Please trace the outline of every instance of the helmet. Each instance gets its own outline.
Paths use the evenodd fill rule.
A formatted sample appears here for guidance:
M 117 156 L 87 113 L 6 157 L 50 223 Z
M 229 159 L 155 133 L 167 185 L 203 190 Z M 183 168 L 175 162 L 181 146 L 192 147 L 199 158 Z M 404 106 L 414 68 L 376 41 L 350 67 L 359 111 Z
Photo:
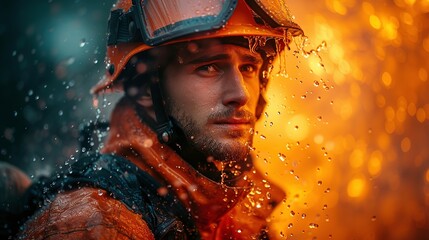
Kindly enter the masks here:
M 290 41 L 293 36 L 303 35 L 303 30 L 294 22 L 283 0 L 150 0 L 118 0 L 112 11 L 109 19 L 107 55 L 106 59 L 108 66 L 104 78 L 90 91 L 95 94 L 122 89 L 122 84 L 119 84 L 123 70 L 132 57 L 137 54 L 158 46 L 162 46 L 174 43 L 211 38 L 242 36 L 257 36 L 281 40 L 282 50 Z

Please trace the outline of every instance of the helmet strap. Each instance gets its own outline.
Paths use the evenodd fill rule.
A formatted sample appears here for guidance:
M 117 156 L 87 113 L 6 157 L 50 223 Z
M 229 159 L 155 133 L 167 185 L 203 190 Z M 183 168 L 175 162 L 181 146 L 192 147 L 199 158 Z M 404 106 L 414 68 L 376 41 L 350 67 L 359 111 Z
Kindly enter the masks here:
M 174 127 L 172 122 L 168 116 L 167 112 L 166 112 L 162 94 L 161 87 L 159 81 L 152 81 L 151 86 L 150 86 L 153 104 L 153 108 L 155 112 L 157 125 L 155 128 L 159 141 L 166 144 L 170 144 L 175 141 L 174 131 Z

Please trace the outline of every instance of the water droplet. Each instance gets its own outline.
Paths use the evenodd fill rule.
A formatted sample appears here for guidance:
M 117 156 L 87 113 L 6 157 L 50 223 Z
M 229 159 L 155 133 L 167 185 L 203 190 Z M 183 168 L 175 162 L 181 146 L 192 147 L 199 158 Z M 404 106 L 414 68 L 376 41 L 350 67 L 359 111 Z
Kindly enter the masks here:
M 264 135 L 260 135 L 260 138 L 264 140 L 266 139 L 266 136 Z
M 152 147 L 153 144 L 153 140 L 151 139 L 145 139 L 143 143 L 143 147 L 148 148 Z
M 279 159 L 283 162 L 286 160 L 286 156 L 284 154 L 280 153 L 278 153 L 278 155 Z
M 166 196 L 168 193 L 168 189 L 165 187 L 161 187 L 157 189 L 158 194 L 161 196 Z
M 309 228 L 314 229 L 318 228 L 320 226 L 318 224 L 314 223 L 310 223 L 309 226 Z
M 264 70 L 262 73 L 262 77 L 265 79 L 267 79 L 269 75 L 268 71 Z
M 67 65 L 71 65 L 75 62 L 75 58 L 71 57 L 67 59 L 66 64 Z
M 85 46 L 87 43 L 85 39 L 83 38 L 81 41 L 80 46 L 81 48 Z
M 135 68 L 138 74 L 142 74 L 147 72 L 149 68 L 148 65 L 142 62 L 140 62 L 136 64 Z
M 322 181 L 319 180 L 317 183 L 319 186 L 322 185 Z
M 63 111 L 61 109 L 58 113 L 59 116 L 62 116 L 63 115 Z
M 93 100 L 93 107 L 97 108 L 99 103 L 99 102 L 97 97 L 94 97 Z
M 195 43 L 189 43 L 187 47 L 187 50 L 192 53 L 196 53 L 197 52 L 199 48 L 197 44 Z
M 306 214 L 304 213 L 301 215 L 302 219 L 305 219 L 306 218 Z
M 98 189 L 98 195 L 101 196 L 103 195 L 103 191 L 100 189 Z
M 325 221 L 326 222 L 330 222 L 330 220 L 328 216 L 326 216 Z
M 371 221 L 376 221 L 376 216 L 372 216 Z
M 293 223 L 289 223 L 288 226 L 289 229 L 293 227 Z
M 254 128 L 250 128 L 249 131 L 249 133 L 253 135 L 255 132 Z
M 314 82 L 314 86 L 318 87 L 320 84 L 316 79 Z

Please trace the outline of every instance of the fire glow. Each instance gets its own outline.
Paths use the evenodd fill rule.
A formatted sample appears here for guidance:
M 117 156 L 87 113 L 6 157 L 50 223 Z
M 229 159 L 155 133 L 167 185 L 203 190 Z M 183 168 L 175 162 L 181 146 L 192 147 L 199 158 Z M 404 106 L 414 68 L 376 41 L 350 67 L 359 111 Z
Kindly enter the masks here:
M 293 53 L 293 49 L 287 53 L 287 77 L 279 76 L 271 81 L 268 92 L 269 105 L 258 129 L 263 138 L 255 137 L 259 169 L 286 191 L 288 198 L 271 218 L 274 239 L 423 239 L 429 235 L 429 111 L 429 83 L 428 79 L 429 63 L 429 0 L 385 0 L 374 2 L 355 0 L 325 0 L 307 4 L 297 1 L 288 1 L 289 6 L 311 42 L 306 48 L 315 48 L 325 40 L 327 45 L 320 53 L 322 61 L 314 54 L 307 58 Z

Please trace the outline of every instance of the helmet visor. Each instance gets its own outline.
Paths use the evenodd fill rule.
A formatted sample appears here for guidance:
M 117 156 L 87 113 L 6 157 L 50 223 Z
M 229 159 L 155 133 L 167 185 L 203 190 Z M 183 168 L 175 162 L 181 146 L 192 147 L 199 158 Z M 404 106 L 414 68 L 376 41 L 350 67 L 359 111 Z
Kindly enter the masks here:
M 223 26 L 231 16 L 237 4 L 237 1 L 221 0 L 138 0 L 138 7 L 142 17 L 142 24 L 141 28 L 145 42 L 150 45 L 156 45 L 174 38 L 211 29 L 217 29 Z
M 252 9 L 260 15 L 265 15 L 267 16 L 263 19 L 267 21 L 267 17 L 268 18 L 273 21 L 280 26 L 285 27 L 290 26 L 293 19 L 291 18 L 293 18 L 285 2 L 285 0 L 247 0 L 247 3 L 252 6 L 253 6 Z

